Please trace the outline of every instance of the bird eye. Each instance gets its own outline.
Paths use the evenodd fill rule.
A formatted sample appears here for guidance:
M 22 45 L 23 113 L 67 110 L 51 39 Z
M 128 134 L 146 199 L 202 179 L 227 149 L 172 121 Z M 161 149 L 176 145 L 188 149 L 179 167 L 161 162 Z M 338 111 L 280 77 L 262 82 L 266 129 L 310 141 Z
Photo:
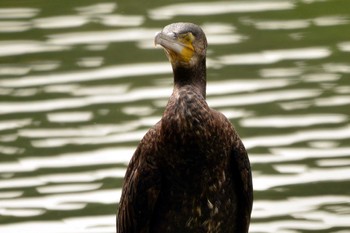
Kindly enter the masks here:
M 181 34 L 181 39 L 188 42 L 192 42 L 194 39 L 195 38 L 191 32 L 186 32 L 188 33 Z
M 192 32 L 188 32 L 187 35 L 188 40 L 192 42 L 193 41 L 195 40 L 195 37 Z

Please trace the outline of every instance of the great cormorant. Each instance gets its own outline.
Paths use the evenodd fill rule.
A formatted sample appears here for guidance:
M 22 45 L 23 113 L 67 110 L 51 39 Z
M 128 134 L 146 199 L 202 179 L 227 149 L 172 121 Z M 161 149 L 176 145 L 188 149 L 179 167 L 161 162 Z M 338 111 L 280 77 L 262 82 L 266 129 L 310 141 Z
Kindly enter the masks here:
M 247 153 L 237 133 L 228 119 L 222 114 L 210 108 L 206 102 L 206 56 L 207 42 L 205 34 L 199 26 L 191 23 L 175 23 L 167 26 L 155 36 L 155 43 L 163 47 L 172 65 L 174 77 L 174 88 L 161 119 L 156 125 L 149 130 L 139 144 L 129 164 L 125 177 L 117 218 L 117 233 L 244 233 L 248 232 L 252 207 L 252 179 L 250 165 Z

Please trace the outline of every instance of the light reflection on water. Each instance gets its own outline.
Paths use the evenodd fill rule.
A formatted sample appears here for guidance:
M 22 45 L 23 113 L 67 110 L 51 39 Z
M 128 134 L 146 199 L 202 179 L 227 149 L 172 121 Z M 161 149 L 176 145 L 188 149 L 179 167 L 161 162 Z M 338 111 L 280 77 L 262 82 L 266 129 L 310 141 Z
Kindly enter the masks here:
M 248 138 L 244 141 L 247 148 L 261 146 L 267 147 L 270 146 L 278 146 L 289 145 L 300 142 L 319 140 L 333 140 L 350 139 L 350 125 L 347 125 L 344 127 L 328 129 L 317 129 L 297 131 L 293 133 L 289 134 L 277 135 L 270 136 L 270 135 L 261 136 L 261 137 Z
M 123 65 L 108 67 L 98 68 L 94 70 L 81 70 L 68 73 L 52 74 L 48 75 L 28 76 L 18 79 L 5 79 L 0 81 L 0 85 L 4 87 L 23 87 L 64 83 L 81 82 L 109 79 L 126 78 L 136 76 L 153 75 L 171 73 L 171 69 L 168 63 L 143 63 L 141 64 L 133 64 Z
M 264 30 L 285 30 L 300 29 L 309 27 L 313 25 L 320 26 L 329 26 L 347 24 L 349 23 L 349 19 L 347 17 L 339 16 L 327 16 L 325 17 L 320 17 L 313 19 L 306 19 L 300 20 L 302 19 L 294 20 L 289 20 L 267 21 L 258 21 L 254 22 L 250 21 L 248 22 L 254 24 L 256 28 Z
M 44 43 L 33 41 L 2 41 L 0 44 L 0 57 L 7 56 L 20 55 L 25 54 L 36 53 L 49 52 L 56 51 L 60 51 L 69 49 L 70 48 L 66 46 L 56 45 L 52 45 Z
M 8 7 L 0 9 L 0 19 L 12 19 L 27 18 L 31 18 L 37 15 L 40 11 L 39 9 L 31 8 L 11 8 Z
M 253 12 L 258 12 L 280 10 L 293 9 L 294 5 L 292 1 L 265 1 L 251 1 L 247 2 L 239 1 L 232 2 L 226 1 L 211 2 L 201 3 L 188 3 L 172 5 L 158 8 L 150 11 L 150 16 L 152 19 L 159 20 L 171 19 L 177 16 L 192 15 L 190 16 L 197 15 L 216 15 L 232 13 Z M 194 8 L 197 11 L 193 11 Z
M 236 126 L 248 150 L 253 167 L 255 195 L 251 232 L 346 232 L 349 227 L 350 208 L 349 204 L 350 156 L 349 140 L 350 136 L 349 111 L 347 107 L 350 103 L 350 64 L 347 58 L 350 50 L 349 33 L 350 13 L 341 10 L 350 6 L 348 1 L 342 0 L 336 4 L 328 0 L 278 1 L 252 1 L 184 3 L 169 5 L 162 3 L 136 9 L 134 2 L 105 2 L 94 4 L 56 3 L 63 8 L 50 12 L 45 4 L 39 7 L 0 5 L 0 232 L 55 232 L 59 233 L 94 232 L 115 232 L 115 205 L 120 197 L 121 183 L 126 167 L 137 144 L 149 127 L 157 122 L 172 90 L 171 67 L 162 51 L 153 49 L 153 36 L 169 21 L 193 21 L 201 24 L 208 37 L 208 104 L 225 114 Z
M 284 50 L 268 51 L 264 51 L 260 53 L 245 54 L 233 55 L 224 56 L 219 58 L 223 64 L 230 65 L 242 65 L 263 64 L 267 64 L 276 63 L 285 60 L 298 60 L 303 59 L 301 60 L 312 59 L 318 59 L 330 56 L 332 52 L 326 48 L 303 48 L 301 49 L 290 49 Z
M 338 123 L 347 122 L 349 116 L 343 115 L 320 114 L 316 115 L 310 115 L 288 116 L 274 116 L 255 118 L 245 118 L 240 122 L 242 126 L 247 127 L 266 127 L 275 128 L 300 127 L 321 124 L 332 124 Z

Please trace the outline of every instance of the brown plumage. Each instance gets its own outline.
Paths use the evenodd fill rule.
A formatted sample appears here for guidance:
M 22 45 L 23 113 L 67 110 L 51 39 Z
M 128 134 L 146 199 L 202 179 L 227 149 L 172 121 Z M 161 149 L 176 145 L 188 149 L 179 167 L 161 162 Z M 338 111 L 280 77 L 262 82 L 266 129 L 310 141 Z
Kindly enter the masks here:
M 228 119 L 222 114 L 210 108 L 205 101 L 206 89 L 206 52 L 207 44 L 205 35 L 199 27 L 190 23 L 177 23 L 166 26 L 155 38 L 155 43 L 163 46 L 172 65 L 174 76 L 174 89 L 160 121 L 148 131 L 138 146 L 127 169 L 117 217 L 117 233 L 244 233 L 248 232 L 253 197 L 252 192 L 252 180 L 249 160 L 245 149 L 237 133 Z

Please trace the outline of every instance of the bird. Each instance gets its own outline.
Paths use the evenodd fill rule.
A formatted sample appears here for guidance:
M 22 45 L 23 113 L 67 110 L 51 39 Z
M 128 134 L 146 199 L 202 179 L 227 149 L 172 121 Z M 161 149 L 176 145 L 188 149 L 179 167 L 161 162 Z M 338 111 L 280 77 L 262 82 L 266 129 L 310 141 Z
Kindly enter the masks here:
M 183 22 L 166 25 L 154 38 L 155 45 L 163 48 L 172 66 L 174 82 L 173 90 L 160 121 L 147 131 L 137 147 L 126 170 L 116 221 L 117 233 L 248 233 L 250 223 L 253 199 L 253 192 L 251 168 L 247 152 L 237 132 L 229 120 L 221 113 L 209 107 L 206 101 L 206 53 L 208 45 L 204 31 L 197 24 Z

